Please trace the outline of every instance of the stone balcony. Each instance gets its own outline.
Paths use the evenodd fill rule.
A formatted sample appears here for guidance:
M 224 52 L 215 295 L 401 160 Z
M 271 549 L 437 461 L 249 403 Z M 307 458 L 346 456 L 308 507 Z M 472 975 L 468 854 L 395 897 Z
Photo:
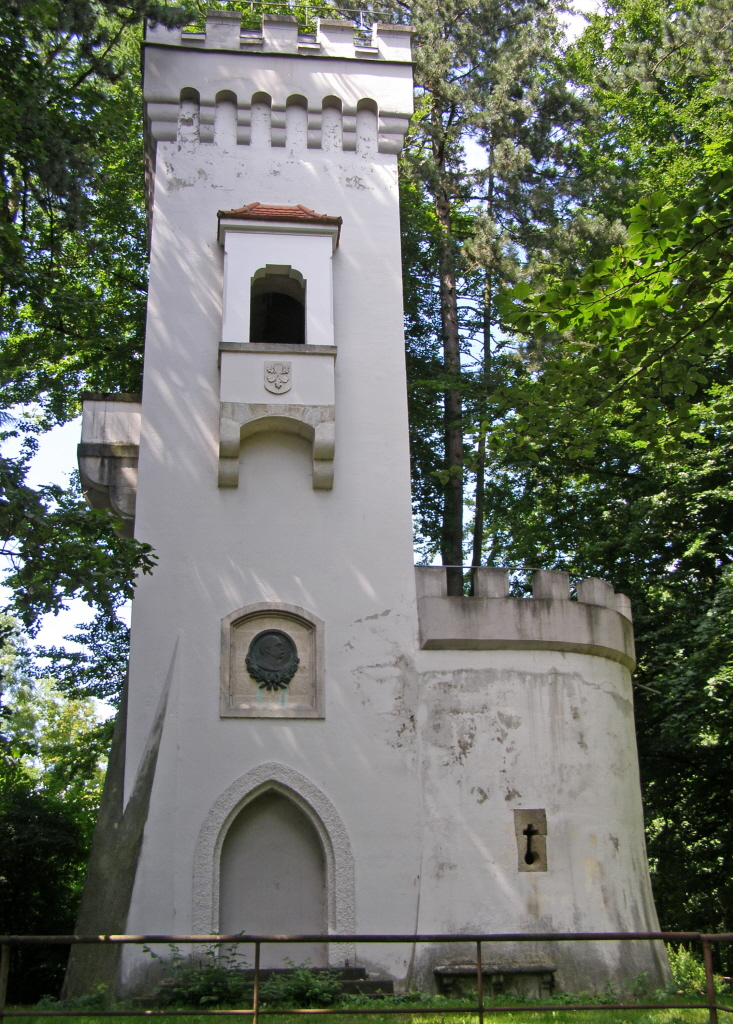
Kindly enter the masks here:
M 92 508 L 110 510 L 121 522 L 118 531 L 122 536 L 133 537 L 142 405 L 141 395 L 85 393 L 82 397 L 82 437 L 77 449 L 78 463 L 82 487 L 86 501 Z

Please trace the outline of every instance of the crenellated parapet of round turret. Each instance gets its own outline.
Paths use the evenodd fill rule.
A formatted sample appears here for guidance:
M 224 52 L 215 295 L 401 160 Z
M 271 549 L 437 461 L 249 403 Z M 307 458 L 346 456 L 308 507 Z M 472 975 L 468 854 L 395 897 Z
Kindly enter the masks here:
M 509 568 L 475 568 L 474 597 L 447 597 L 447 571 L 445 567 L 416 566 L 416 579 L 421 649 L 431 650 L 551 650 L 590 654 L 618 662 L 633 672 L 636 662 L 631 607 L 628 597 L 616 593 L 610 584 L 595 578 L 580 580 L 575 587 L 575 599 L 571 599 L 569 574 L 563 571 L 537 570 L 532 577 L 532 598 L 510 596 Z

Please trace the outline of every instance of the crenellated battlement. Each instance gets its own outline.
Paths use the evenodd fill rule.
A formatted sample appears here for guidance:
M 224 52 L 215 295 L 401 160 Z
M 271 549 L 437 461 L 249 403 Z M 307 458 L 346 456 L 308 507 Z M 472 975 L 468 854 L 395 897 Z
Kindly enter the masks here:
M 578 581 L 575 600 L 571 599 L 569 574 L 561 571 L 539 570 L 532 575 L 532 598 L 510 597 L 508 568 L 476 568 L 475 597 L 448 597 L 446 567 L 416 566 L 416 578 L 421 648 L 426 649 L 473 649 L 556 650 L 596 655 L 620 663 L 632 671 L 636 663 L 630 600 L 624 594 L 616 594 L 611 584 L 594 578 Z
M 355 38 L 356 25 L 348 20 L 317 18 L 315 33 L 299 33 L 296 17 L 277 14 L 264 14 L 261 29 L 242 29 L 240 12 L 209 10 L 207 14 L 205 32 L 195 32 L 182 29 L 169 29 L 162 25 L 147 26 L 145 42 L 205 49 L 281 53 L 404 62 L 411 62 L 410 36 L 414 30 L 411 26 L 377 23 L 372 26 L 369 44 Z
M 191 32 L 150 25 L 146 33 L 144 69 L 144 95 L 149 136 L 156 142 L 190 138 L 204 144 L 214 143 L 217 107 L 227 103 L 235 105 L 235 145 L 287 146 L 288 132 L 303 133 L 307 149 L 358 151 L 360 135 L 370 135 L 371 124 L 360 125 L 360 121 L 374 121 L 375 150 L 381 153 L 399 154 L 413 109 L 410 26 L 374 24 L 369 45 L 362 45 L 351 22 L 332 19 L 317 19 L 315 34 L 300 34 L 295 17 L 264 15 L 261 30 L 242 29 L 239 12 L 208 12 L 205 32 Z

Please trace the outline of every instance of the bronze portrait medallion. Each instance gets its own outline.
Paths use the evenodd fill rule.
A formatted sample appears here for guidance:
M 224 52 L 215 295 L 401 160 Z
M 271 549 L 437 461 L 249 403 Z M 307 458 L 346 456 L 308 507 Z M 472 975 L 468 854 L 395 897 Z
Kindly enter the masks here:
M 259 689 L 275 690 L 284 689 L 289 684 L 298 668 L 299 662 L 296 645 L 292 638 L 284 631 L 277 629 L 266 629 L 257 634 L 252 640 L 245 660 L 248 672 L 259 684 Z

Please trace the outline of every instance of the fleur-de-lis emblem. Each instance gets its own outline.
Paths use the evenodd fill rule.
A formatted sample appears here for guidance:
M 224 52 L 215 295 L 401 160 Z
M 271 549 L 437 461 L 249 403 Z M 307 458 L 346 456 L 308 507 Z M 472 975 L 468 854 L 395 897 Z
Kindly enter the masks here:
M 264 380 L 265 388 L 270 392 L 276 394 L 281 394 L 287 392 L 291 389 L 291 362 L 267 362 L 264 367 Z

